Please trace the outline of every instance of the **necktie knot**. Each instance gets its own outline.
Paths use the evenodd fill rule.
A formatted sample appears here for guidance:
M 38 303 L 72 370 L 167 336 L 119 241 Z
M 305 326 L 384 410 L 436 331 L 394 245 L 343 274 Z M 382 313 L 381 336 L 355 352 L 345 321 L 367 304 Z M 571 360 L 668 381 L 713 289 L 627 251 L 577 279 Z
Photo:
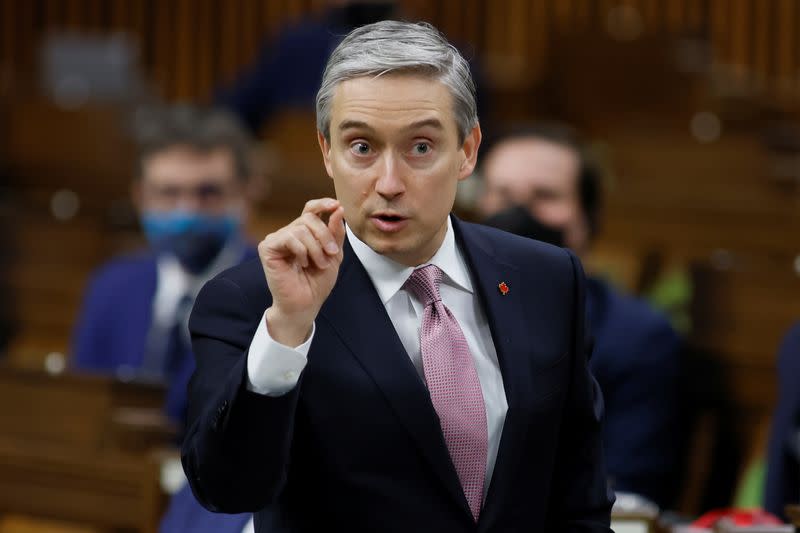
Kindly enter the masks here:
M 441 301 L 441 297 L 439 288 L 443 273 L 437 266 L 431 264 L 424 267 L 415 269 L 404 285 L 404 288 L 412 294 L 426 307 L 437 301 Z

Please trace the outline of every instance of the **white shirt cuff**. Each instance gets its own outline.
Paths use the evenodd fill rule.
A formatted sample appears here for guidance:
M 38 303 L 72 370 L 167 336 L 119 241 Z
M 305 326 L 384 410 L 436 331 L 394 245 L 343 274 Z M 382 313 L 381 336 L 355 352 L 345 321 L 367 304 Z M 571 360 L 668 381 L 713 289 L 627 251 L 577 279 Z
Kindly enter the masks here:
M 250 345 L 247 357 L 247 366 L 248 390 L 267 396 L 280 396 L 287 393 L 295 387 L 299 379 L 300 374 L 306 366 L 308 353 L 315 331 L 315 324 L 313 324 L 311 333 L 304 343 L 294 348 L 282 344 L 272 339 L 268 331 L 265 311 Z

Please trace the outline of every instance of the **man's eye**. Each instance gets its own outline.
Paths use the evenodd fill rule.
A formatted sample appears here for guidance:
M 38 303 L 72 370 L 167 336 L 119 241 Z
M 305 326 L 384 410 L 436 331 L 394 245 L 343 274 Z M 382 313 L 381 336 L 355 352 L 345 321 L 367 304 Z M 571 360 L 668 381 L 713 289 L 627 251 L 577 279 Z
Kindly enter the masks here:
M 370 152 L 370 148 L 368 144 L 363 142 L 357 142 L 352 144 L 350 148 L 353 153 L 357 155 L 368 155 Z
M 420 143 L 416 143 L 413 150 L 416 155 L 423 155 L 427 154 L 430 150 L 430 146 L 428 143 L 422 142 Z

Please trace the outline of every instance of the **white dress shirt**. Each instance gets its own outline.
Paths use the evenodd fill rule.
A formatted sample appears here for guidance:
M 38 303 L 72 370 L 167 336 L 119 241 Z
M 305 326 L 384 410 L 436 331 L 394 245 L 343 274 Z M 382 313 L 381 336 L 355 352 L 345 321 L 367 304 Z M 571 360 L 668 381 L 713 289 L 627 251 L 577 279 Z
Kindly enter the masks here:
M 218 273 L 234 265 L 240 260 L 243 253 L 243 245 L 237 240 L 233 240 L 224 247 L 208 267 L 202 273 L 194 274 L 185 269 L 173 254 L 160 254 L 157 259 L 157 284 L 153 302 L 153 324 L 167 328 L 171 327 L 174 323 L 175 314 L 180 301 L 185 296 L 189 296 L 193 302 L 204 284 Z
M 508 407 L 498 360 L 488 323 L 473 286 L 463 255 L 456 244 L 451 221 L 448 217 L 448 227 L 443 243 L 434 256 L 422 266 L 433 264 L 440 268 L 444 274 L 440 288 L 443 303 L 448 307 L 460 325 L 469 347 L 481 386 L 487 420 L 488 444 L 484 496 L 491 480 L 506 413 Z M 354 252 L 365 268 L 382 301 L 402 343 L 420 376 L 424 376 L 420 345 L 420 329 L 424 306 L 402 287 L 416 267 L 407 267 L 373 251 L 368 245 L 358 239 L 347 226 L 347 235 Z M 258 327 L 250 346 L 247 364 L 249 389 L 262 394 L 276 396 L 284 394 L 295 386 L 304 367 L 314 331 L 302 345 L 292 348 L 278 343 L 269 337 L 268 328 Z M 261 321 L 266 324 L 265 316 Z
M 171 330 L 178 321 L 182 321 L 186 344 L 190 343 L 187 325 L 191 306 L 203 285 L 217 274 L 239 262 L 244 252 L 244 245 L 238 238 L 227 243 L 210 265 L 202 273 L 194 274 L 183 267 L 175 255 L 167 253 L 158 255 L 156 262 L 156 289 L 152 302 L 152 317 L 146 340 L 145 355 L 140 368 L 134 369 L 125 364 L 117 368 L 117 372 L 123 376 L 138 374 L 141 377 L 163 379 L 163 360 L 169 339 Z

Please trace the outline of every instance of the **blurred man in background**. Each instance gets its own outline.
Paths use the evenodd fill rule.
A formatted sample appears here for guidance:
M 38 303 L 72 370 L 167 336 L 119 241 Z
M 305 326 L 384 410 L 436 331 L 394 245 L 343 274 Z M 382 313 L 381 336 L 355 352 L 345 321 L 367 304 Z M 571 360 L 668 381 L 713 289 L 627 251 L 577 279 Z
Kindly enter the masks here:
M 182 424 L 186 406 L 186 385 L 194 367 L 186 327 L 189 311 L 202 284 L 220 271 L 257 254 L 246 243 L 241 229 L 247 212 L 247 196 L 251 150 L 249 138 L 232 117 L 220 111 L 175 107 L 144 116 L 137 126 L 138 161 L 132 194 L 149 247 L 139 252 L 114 259 L 99 269 L 90 280 L 74 335 L 71 364 L 77 369 L 116 374 L 124 378 L 138 378 L 163 382 L 169 386 L 165 411 L 173 421 Z
M 764 507 L 770 512 L 786 520 L 785 505 L 800 503 L 800 388 L 797 383 L 800 372 L 800 322 L 787 334 L 781 346 L 778 356 L 779 397 L 777 407 L 773 415 L 769 444 L 767 474 Z
M 257 256 L 256 250 L 246 243 L 242 230 L 248 208 L 248 191 L 252 175 L 250 138 L 233 117 L 222 111 L 178 106 L 147 114 L 137 123 L 138 161 L 132 194 L 149 247 L 139 252 L 111 260 L 91 278 L 74 335 L 72 361 L 74 369 L 117 374 L 121 377 L 159 381 L 168 385 L 166 413 L 178 426 L 184 426 L 187 384 L 194 368 L 187 328 L 188 314 L 202 285 L 220 271 Z M 205 510 L 197 502 L 188 487 L 184 486 L 173 498 L 160 529 L 162 533 L 196 532 L 235 533 L 241 532 L 251 515 L 216 515 Z
M 588 276 L 586 303 L 588 326 L 595 339 L 594 354 L 589 364 L 604 393 L 606 412 L 604 442 L 607 466 L 614 490 L 636 493 L 647 497 L 663 507 L 671 504 L 677 488 L 680 441 L 678 389 L 680 340 L 666 319 L 649 307 L 644 301 L 622 294 L 600 279 Z M 517 128 L 496 137 L 486 150 L 482 170 L 485 186 L 477 208 L 490 224 L 515 233 L 566 246 L 585 259 L 599 225 L 600 193 L 599 173 L 588 157 L 584 147 L 570 128 L 556 124 L 541 124 Z
M 281 30 L 277 38 L 265 42 L 255 62 L 246 69 L 231 86 L 220 89 L 215 96 L 216 103 L 234 112 L 254 134 L 258 133 L 263 125 L 274 114 L 285 109 L 301 109 L 312 110 L 325 65 L 330 54 L 348 32 L 361 25 L 397 17 L 400 11 L 395 0 L 329 0 L 326 10 L 320 17 L 307 17 Z
M 408 20 L 414 18 L 413 13 L 403 8 L 408 6 L 409 2 L 402 3 L 395 0 L 328 0 L 324 11 L 318 17 L 306 17 L 282 29 L 276 38 L 265 42 L 253 64 L 247 67 L 230 86 L 219 88 L 214 96 L 216 105 L 232 110 L 253 133 L 257 135 L 272 116 L 287 109 L 312 111 L 327 59 L 345 35 L 357 27 L 383 20 Z M 455 43 L 469 62 L 478 95 L 478 111 L 483 123 L 487 123 L 486 103 L 490 100 L 484 93 L 485 82 L 481 65 L 472 48 L 460 43 Z

